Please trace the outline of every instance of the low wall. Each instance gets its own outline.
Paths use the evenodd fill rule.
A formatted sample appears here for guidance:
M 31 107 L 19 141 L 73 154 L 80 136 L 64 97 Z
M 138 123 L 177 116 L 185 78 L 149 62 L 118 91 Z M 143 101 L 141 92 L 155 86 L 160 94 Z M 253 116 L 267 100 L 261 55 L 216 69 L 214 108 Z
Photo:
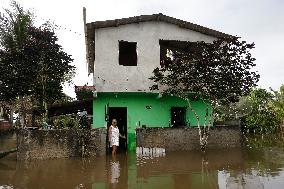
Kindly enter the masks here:
M 85 130 L 72 129 L 52 130 L 30 130 L 22 129 L 18 131 L 17 136 L 17 148 L 18 146 L 17 159 L 20 160 L 44 159 L 61 158 L 74 157 L 78 156 L 82 156 L 82 151 L 85 156 L 92 156 L 105 154 L 106 144 L 106 128 L 97 128 L 99 129 Z
M 200 149 L 200 144 L 199 139 L 198 128 L 194 127 L 189 128 L 142 128 L 136 129 L 136 141 L 137 147 L 152 148 L 158 147 L 159 148 L 164 148 L 168 151 L 189 150 L 195 150 Z M 207 149 L 219 149 L 230 148 L 241 147 L 241 132 L 239 126 L 222 126 L 216 127 L 210 129 L 210 135 L 208 141 Z

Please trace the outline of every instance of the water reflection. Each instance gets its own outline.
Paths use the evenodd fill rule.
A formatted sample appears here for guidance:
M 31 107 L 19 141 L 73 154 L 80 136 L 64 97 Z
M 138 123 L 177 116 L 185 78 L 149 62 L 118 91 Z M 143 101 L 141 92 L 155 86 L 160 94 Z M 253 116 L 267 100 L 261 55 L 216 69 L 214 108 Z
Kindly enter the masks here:
M 10 132 L 6 134 L 4 134 L 0 133 L 0 151 L 3 151 L 8 150 L 12 148 L 16 148 L 16 134 L 14 132 Z
M 110 178 L 110 183 L 114 185 L 115 187 L 118 182 L 119 182 L 120 172 L 120 165 L 119 161 L 113 160 L 110 164 L 110 169 L 111 173 Z
M 127 160 L 125 157 L 127 156 L 119 155 L 121 156 L 109 158 L 109 167 L 107 168 L 108 174 L 108 181 L 110 184 L 110 188 L 124 188 L 121 186 L 126 186 L 124 179 L 127 178 L 127 166 L 126 164 Z M 121 178 L 123 179 L 120 179 Z
M 252 138 L 247 138 L 243 149 L 218 150 L 208 151 L 205 155 L 199 151 L 185 152 L 163 153 L 159 155 L 151 153 L 139 153 L 141 154 L 131 153 L 125 154 L 120 152 L 114 160 L 111 156 L 107 156 L 85 159 L 66 159 L 42 161 L 20 162 L 15 161 L 15 157 L 9 157 L 0 160 L 0 188 L 75 188 L 106 189 L 111 188 L 122 189 L 129 188 L 133 189 L 144 188 L 182 189 L 186 188 L 203 189 L 251 189 L 258 188 L 262 189 L 267 188 L 280 189 L 284 188 L 284 144 L 282 139 L 273 137 L 273 142 L 267 137 L 256 136 Z
M 155 185 L 155 187 L 172 188 L 178 189 L 187 188 L 218 188 L 218 170 L 229 169 L 239 170 L 244 167 L 241 149 L 231 149 L 230 151 L 226 150 L 213 151 L 209 151 L 205 154 L 201 153 L 200 151 L 184 152 L 167 153 L 166 156 L 157 158 L 151 158 L 137 157 L 137 178 L 144 178 L 147 182 L 147 188 L 151 188 L 150 185 Z

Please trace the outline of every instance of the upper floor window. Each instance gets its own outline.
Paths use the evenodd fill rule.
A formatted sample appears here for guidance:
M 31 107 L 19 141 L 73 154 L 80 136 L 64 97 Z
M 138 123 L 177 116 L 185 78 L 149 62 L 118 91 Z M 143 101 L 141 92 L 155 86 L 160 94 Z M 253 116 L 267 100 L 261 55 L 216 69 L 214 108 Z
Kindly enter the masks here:
M 169 40 L 159 40 L 160 48 L 160 66 L 162 67 L 166 67 L 172 62 L 172 58 L 173 58 L 171 53 L 172 53 L 170 44 L 171 45 Z
M 174 59 L 174 55 L 173 55 L 175 51 L 186 52 L 188 52 L 188 48 L 190 47 L 193 42 L 186 41 L 172 40 L 164 40 L 160 39 L 159 41 L 160 49 L 160 66 L 162 67 L 166 67 L 170 64 L 171 64 Z
M 120 41 L 119 42 L 119 65 L 128 66 L 137 66 L 137 44 L 136 42 Z

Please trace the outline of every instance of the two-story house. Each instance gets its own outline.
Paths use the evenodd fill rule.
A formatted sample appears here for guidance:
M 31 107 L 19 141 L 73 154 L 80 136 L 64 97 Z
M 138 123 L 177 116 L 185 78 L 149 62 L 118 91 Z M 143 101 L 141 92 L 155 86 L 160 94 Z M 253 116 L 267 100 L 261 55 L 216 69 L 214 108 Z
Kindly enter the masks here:
M 164 127 L 187 126 L 197 126 L 195 115 L 187 108 L 187 103 L 182 99 L 172 96 L 164 96 L 158 91 L 151 91 L 150 88 L 154 83 L 149 79 L 153 74 L 154 69 L 164 64 L 164 58 L 167 53 L 167 49 L 176 48 L 184 49 L 192 42 L 200 41 L 211 42 L 219 37 L 230 37 L 230 35 L 198 25 L 160 14 L 152 14 L 119 19 L 85 23 L 87 58 L 89 73 L 93 73 L 93 79 L 96 90 L 93 101 L 93 128 L 96 128 L 109 126 L 111 119 L 116 118 L 121 133 L 127 135 L 127 142 L 123 144 L 123 139 L 120 145 L 131 150 L 136 148 L 135 129 L 139 127 Z M 205 104 L 201 101 L 194 101 L 193 106 L 200 116 L 202 122 L 205 115 Z

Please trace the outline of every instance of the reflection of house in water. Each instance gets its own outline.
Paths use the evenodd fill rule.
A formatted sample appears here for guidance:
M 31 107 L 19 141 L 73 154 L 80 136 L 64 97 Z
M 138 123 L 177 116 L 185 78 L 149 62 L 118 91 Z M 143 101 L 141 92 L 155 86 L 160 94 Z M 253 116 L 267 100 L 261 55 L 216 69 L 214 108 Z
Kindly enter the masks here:
M 144 188 L 170 188 L 181 189 L 185 188 L 190 189 L 195 189 L 218 188 L 218 170 L 227 169 L 228 167 L 237 169 L 243 166 L 243 162 L 241 150 L 233 150 L 229 150 L 210 151 L 203 157 L 201 152 L 199 151 L 189 153 L 183 152 L 167 153 L 165 157 L 159 158 L 150 158 L 148 159 L 144 157 L 137 159 L 137 176 L 138 182 L 141 178 L 141 180 L 147 180 L 146 184 L 143 184 Z
M 172 96 L 160 96 L 161 91 L 151 91 L 150 88 L 154 83 L 150 78 L 153 74 L 153 70 L 158 67 L 163 67 L 167 62 L 166 54 L 171 50 L 185 50 L 193 43 L 199 41 L 210 43 L 220 37 L 231 37 L 231 36 L 218 31 L 161 14 L 153 14 L 112 20 L 100 21 L 89 23 L 85 23 L 86 44 L 89 73 L 93 73 L 93 84 L 96 89 L 93 100 L 93 128 L 100 128 L 110 124 L 110 120 L 114 118 L 118 119 L 118 126 L 121 132 L 127 136 L 127 141 L 120 145 L 131 150 L 136 150 L 135 129 L 143 126 L 148 127 L 197 126 L 197 121 L 192 111 L 187 107 L 188 103 L 183 99 Z M 201 124 L 203 124 L 206 112 L 206 107 L 205 103 L 197 99 L 192 99 L 192 105 L 199 115 Z
M 131 159 L 127 159 L 122 155 L 118 155 L 117 162 L 120 162 L 113 167 L 111 166 L 115 164 L 110 163 L 107 165 L 108 169 L 108 183 L 105 183 L 105 180 L 96 178 L 96 182 L 91 186 L 96 189 L 119 188 L 130 188 L 128 189 L 136 188 L 159 189 L 199 189 L 218 188 L 219 185 L 218 180 L 218 170 L 228 169 L 229 168 L 237 170 L 244 168 L 241 150 L 233 149 L 235 150 L 221 150 L 209 152 L 205 156 L 199 151 L 189 153 L 187 152 L 182 152 L 168 153 L 164 156 L 160 157 L 146 156 L 140 156 L 140 157 L 133 155 L 127 157 Z M 114 170 L 117 171 L 117 166 L 118 164 L 121 171 L 113 173 L 114 177 L 110 177 Z M 111 160 L 106 162 L 113 162 Z M 115 183 L 111 182 L 115 181 Z

